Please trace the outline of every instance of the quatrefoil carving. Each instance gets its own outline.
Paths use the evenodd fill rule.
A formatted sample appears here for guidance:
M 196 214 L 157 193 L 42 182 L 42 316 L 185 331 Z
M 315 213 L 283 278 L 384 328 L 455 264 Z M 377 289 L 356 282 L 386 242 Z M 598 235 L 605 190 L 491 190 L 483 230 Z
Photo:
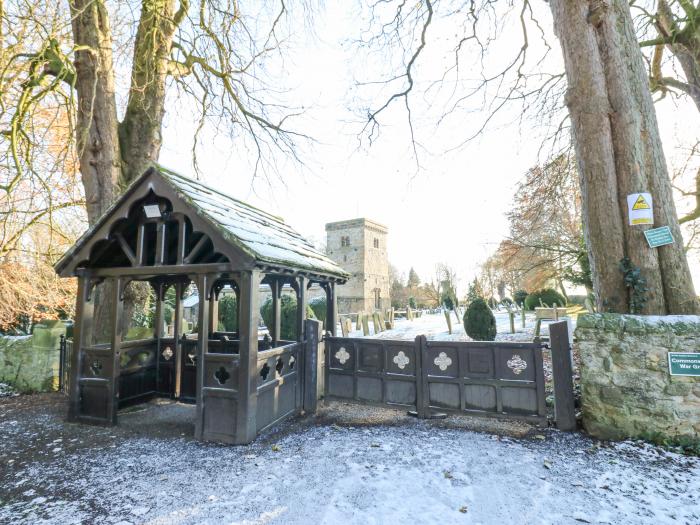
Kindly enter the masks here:
M 221 385 L 225 384 L 231 376 L 227 369 L 223 366 L 220 367 L 220 368 L 215 371 L 214 376 L 218 383 Z

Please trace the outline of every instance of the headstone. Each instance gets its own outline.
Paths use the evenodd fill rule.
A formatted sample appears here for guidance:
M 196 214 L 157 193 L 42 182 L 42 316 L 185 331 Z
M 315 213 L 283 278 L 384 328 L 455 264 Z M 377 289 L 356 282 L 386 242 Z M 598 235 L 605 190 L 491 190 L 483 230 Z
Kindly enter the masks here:
M 509 314 L 510 328 L 510 333 L 513 334 L 515 333 L 515 314 L 512 310 L 507 313 Z
M 367 314 L 362 314 L 362 326 L 363 334 L 364 336 L 368 336 L 370 335 L 369 322 L 369 315 Z
M 452 326 L 450 313 L 448 310 L 444 310 L 444 314 L 447 322 L 449 335 L 450 334 L 452 334 Z
M 375 311 L 372 315 L 373 326 L 374 330 L 374 334 L 379 334 L 382 330 L 378 312 L 377 314 Z

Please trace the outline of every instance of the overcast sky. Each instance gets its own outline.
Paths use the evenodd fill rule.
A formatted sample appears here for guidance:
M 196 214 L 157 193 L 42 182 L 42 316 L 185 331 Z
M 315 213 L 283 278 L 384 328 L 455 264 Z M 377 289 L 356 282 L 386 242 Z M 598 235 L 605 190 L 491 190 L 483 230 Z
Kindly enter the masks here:
M 358 37 L 362 23 L 355 2 L 332 2 L 315 16 L 315 36 L 298 30 L 284 64 L 282 84 L 290 89 L 289 99 L 306 110 L 298 122 L 299 128 L 312 134 L 318 143 L 300 150 L 305 166 L 279 158 L 283 180 L 253 180 L 250 159 L 236 141 L 208 130 L 198 154 L 202 179 L 223 191 L 285 218 L 293 227 L 317 243 L 325 240 L 324 223 L 364 216 L 389 226 L 389 261 L 406 274 L 412 265 L 423 280 L 430 280 L 436 262 L 445 262 L 457 269 L 462 294 L 482 263 L 508 233 L 507 213 L 517 184 L 527 169 L 537 163 L 543 136 L 536 120 L 518 124 L 516 109 L 504 112 L 485 133 L 465 147 L 449 153 L 444 152 L 466 136 L 485 118 L 476 105 L 435 127 L 434 99 L 417 94 L 415 119 L 425 151 L 420 151 L 421 168 L 418 172 L 409 145 L 405 115 L 398 103 L 386 115 L 379 140 L 370 147 L 358 142 L 359 121 L 357 111 L 367 92 L 356 86 L 357 81 L 378 80 L 385 73 L 381 58 L 362 55 L 351 41 Z M 191 142 L 194 126 L 183 109 L 167 114 L 160 163 L 191 176 Z M 700 124 L 696 109 L 669 100 L 657 106 L 662 135 L 671 163 L 681 157 L 673 148 Z M 448 47 L 441 47 L 439 36 L 452 30 L 444 25 L 432 28 L 433 44 L 428 46 L 419 66 L 417 85 L 420 90 L 439 77 L 450 54 Z M 549 64 L 556 69 L 560 64 L 558 42 L 550 37 L 553 49 Z M 700 289 L 700 272 L 694 263 L 695 288 Z M 545 17 L 546 30 L 552 23 Z M 500 57 L 496 47 L 494 61 Z

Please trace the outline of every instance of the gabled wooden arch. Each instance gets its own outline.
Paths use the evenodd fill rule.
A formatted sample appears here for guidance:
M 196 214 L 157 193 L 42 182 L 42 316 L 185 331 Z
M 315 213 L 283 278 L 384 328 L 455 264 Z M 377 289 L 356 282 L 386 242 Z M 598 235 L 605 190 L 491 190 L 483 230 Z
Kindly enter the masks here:
M 190 205 L 176 192 L 160 178 L 156 170 L 149 170 L 145 176 L 129 188 L 125 193 L 92 228 L 85 233 L 72 249 L 68 251 L 55 267 L 60 276 L 72 276 L 81 268 L 101 269 L 108 268 L 142 268 L 146 266 L 186 266 L 198 264 L 234 264 L 237 269 L 252 269 L 255 265 L 254 258 L 233 246 L 217 229 L 196 214 Z M 168 257 L 166 242 L 174 230 L 177 236 L 176 257 Z M 162 217 L 150 219 L 145 216 L 145 205 L 159 205 Z M 155 230 L 155 239 L 150 239 L 147 232 L 150 226 Z

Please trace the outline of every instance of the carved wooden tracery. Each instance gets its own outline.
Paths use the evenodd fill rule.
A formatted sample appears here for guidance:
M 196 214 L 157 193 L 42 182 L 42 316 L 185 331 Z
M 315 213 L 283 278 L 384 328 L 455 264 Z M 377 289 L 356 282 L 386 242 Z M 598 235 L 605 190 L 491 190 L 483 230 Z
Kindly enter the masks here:
M 86 265 L 91 268 L 126 267 L 134 268 L 151 266 L 188 265 L 216 263 L 229 263 L 229 258 L 222 253 L 223 249 L 209 235 L 194 228 L 192 220 L 185 213 L 174 211 L 170 201 L 151 192 L 145 197 L 132 204 L 127 217 L 115 222 L 105 239 L 98 241 L 92 246 Z M 157 206 L 160 214 L 158 217 L 147 217 L 144 210 L 148 206 Z

